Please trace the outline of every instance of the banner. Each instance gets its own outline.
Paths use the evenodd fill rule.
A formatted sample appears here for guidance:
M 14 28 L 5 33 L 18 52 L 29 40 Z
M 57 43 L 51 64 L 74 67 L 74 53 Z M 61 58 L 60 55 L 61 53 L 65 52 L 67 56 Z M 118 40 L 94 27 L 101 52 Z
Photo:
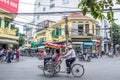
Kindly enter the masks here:
M 0 0 L 0 9 L 7 12 L 14 13 L 18 13 L 19 0 Z

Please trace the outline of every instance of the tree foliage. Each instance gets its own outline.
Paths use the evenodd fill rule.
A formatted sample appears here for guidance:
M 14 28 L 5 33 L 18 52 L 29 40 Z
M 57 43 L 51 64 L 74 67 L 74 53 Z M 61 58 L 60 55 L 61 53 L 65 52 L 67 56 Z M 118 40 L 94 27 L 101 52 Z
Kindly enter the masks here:
M 106 16 L 109 21 L 110 22 L 114 22 L 115 18 L 114 20 L 114 13 L 112 9 L 113 5 L 114 7 L 113 1 L 115 0 L 81 0 L 78 5 L 78 8 L 81 8 L 83 15 L 87 15 L 86 14 L 89 10 L 90 12 L 93 17 L 93 18 L 102 20 L 105 16 L 104 14 L 103 14 L 105 9 L 109 9 L 107 11 L 107 16 Z M 116 3 L 119 4 L 120 4 L 120 0 L 116 0 Z
M 20 36 L 18 42 L 19 42 L 19 46 L 21 46 L 25 44 L 25 40 L 24 37 Z
M 113 45 L 114 43 L 115 45 L 120 43 L 120 26 L 115 23 L 113 23 L 111 29 L 111 36 L 113 41 Z

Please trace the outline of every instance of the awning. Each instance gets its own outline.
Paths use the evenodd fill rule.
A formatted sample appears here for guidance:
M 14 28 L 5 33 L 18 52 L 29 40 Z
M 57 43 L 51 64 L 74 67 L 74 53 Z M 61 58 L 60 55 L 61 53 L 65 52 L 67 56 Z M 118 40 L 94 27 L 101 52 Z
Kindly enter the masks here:
M 19 45 L 17 44 L 19 44 L 16 40 L 6 39 L 0 39 L 0 43 L 6 44 L 10 44 L 8 43 L 13 44 Z
M 45 43 L 46 48 L 47 47 L 56 48 L 65 48 L 65 46 L 63 45 L 55 44 L 49 43 Z

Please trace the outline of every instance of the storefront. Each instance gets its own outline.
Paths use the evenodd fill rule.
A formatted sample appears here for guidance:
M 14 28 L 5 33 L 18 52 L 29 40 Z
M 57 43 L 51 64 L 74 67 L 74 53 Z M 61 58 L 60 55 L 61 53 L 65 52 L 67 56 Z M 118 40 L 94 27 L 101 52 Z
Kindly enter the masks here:
M 5 48 L 6 49 L 12 47 L 14 46 L 12 45 L 16 45 L 16 46 L 20 44 L 15 40 L 11 39 L 0 39 L 0 49 Z

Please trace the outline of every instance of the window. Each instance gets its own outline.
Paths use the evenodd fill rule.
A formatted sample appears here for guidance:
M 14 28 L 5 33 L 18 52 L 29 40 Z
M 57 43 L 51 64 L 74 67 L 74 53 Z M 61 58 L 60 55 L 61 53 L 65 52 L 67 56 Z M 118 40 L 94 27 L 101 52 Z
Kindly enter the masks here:
M 78 30 L 77 32 L 78 28 L 78 24 L 76 23 L 72 23 L 72 29 L 71 34 L 72 36 L 76 36 L 77 35 L 78 37 Z
M 52 38 L 55 38 L 55 31 L 54 29 L 51 33 Z
M 47 8 L 43 7 L 43 11 L 47 10 L 45 9 Z
M 63 0 L 63 4 L 68 4 L 69 2 L 69 0 Z
M 61 36 L 62 34 L 62 29 L 58 28 L 56 28 L 56 34 L 57 36 Z
M 92 25 L 92 31 L 94 35 L 94 25 Z
M 40 2 L 38 2 L 38 6 L 40 7 Z
M 50 9 L 56 6 L 55 5 L 55 4 L 50 4 Z
M 50 0 L 50 2 L 53 2 L 55 0 Z
M 85 33 L 89 33 L 89 24 L 85 24 Z
M 37 15 L 37 19 L 41 18 L 39 17 L 41 16 Z
M 78 27 L 78 33 L 79 35 L 83 34 L 83 24 L 79 24 Z
M 0 20 L 0 26 L 1 28 L 2 19 L 1 17 Z
M 15 25 L 11 24 L 11 29 L 15 29 Z
M 9 18 L 5 18 L 4 28 L 5 28 L 9 27 L 9 21 L 10 19 Z

